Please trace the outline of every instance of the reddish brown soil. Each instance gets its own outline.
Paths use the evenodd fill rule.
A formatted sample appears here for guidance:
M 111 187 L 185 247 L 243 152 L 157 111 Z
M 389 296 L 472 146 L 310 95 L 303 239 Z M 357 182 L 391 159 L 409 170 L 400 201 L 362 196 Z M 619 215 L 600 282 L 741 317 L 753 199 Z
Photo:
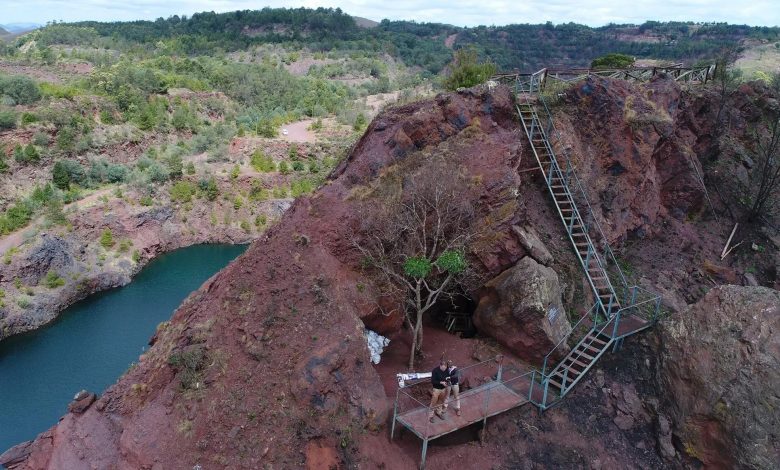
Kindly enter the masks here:
M 534 225 L 555 258 L 553 266 L 566 286 L 566 307 L 579 310 L 588 304 L 579 270 L 550 203 L 534 173 L 517 172 L 534 165 L 525 152 L 508 90 L 500 87 L 492 93 L 476 88 L 392 109 L 378 116 L 323 188 L 310 198 L 299 199 L 275 227 L 238 259 L 187 299 L 168 324 L 162 326 L 138 364 L 81 415 L 71 414 L 29 446 L 30 458 L 18 468 L 84 468 L 87 462 L 99 468 L 211 468 L 316 468 L 317 462 L 335 462 L 343 468 L 412 468 L 418 463 L 419 441 L 409 436 L 389 443 L 387 430 L 393 385 L 390 378 L 406 362 L 404 337 L 395 335 L 382 365 L 371 367 L 362 333 L 364 325 L 390 336 L 400 328 L 399 316 L 382 317 L 376 304 L 379 290 L 361 270 L 360 256 L 352 247 L 368 207 L 382 203 L 381 195 L 403 190 L 403 177 L 441 157 L 473 179 L 462 193 L 476 208 L 475 218 L 487 231 L 473 242 L 468 259 L 487 280 L 525 256 L 510 227 L 520 222 Z M 679 114 L 690 103 L 671 80 L 649 85 L 653 92 L 606 79 L 570 95 L 567 107 L 581 126 L 567 132 L 573 148 L 582 151 L 578 167 L 591 192 L 597 215 L 604 217 L 607 237 L 617 245 L 626 240 L 625 255 L 638 259 L 648 238 L 671 259 L 651 260 L 650 288 L 664 275 L 672 293 L 700 288 L 704 281 L 675 275 L 674 270 L 689 263 L 682 255 L 692 248 L 711 256 L 718 233 L 700 243 L 693 238 L 702 201 L 689 177 L 668 178 L 687 164 L 675 146 L 692 145 L 712 115 Z M 486 447 L 475 444 L 476 428 L 466 428 L 430 446 L 428 468 L 660 468 L 666 466 L 655 450 L 654 408 L 658 402 L 654 376 L 654 332 L 628 340 L 622 354 L 608 355 L 561 406 L 542 414 L 526 405 L 489 421 Z M 467 364 L 469 345 L 477 344 L 428 327 L 421 369 L 426 370 L 443 353 Z M 630 94 L 636 101 L 651 96 L 656 106 L 671 110 L 670 129 L 626 123 L 622 105 Z M 678 233 L 691 232 L 690 245 L 659 240 L 671 225 Z M 189 368 L 181 365 L 181 356 L 193 359 Z M 617 161 L 625 171 L 609 171 Z

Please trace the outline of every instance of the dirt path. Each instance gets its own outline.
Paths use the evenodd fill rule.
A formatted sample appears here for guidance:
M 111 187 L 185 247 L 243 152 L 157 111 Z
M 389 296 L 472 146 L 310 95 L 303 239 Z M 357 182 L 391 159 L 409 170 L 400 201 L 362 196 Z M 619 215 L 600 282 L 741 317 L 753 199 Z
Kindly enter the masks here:
M 282 128 L 287 130 L 288 134 L 284 136 L 283 130 L 280 134 L 280 139 L 291 142 L 310 143 L 314 143 L 316 139 L 316 136 L 314 132 L 308 129 L 310 125 L 315 121 L 311 119 L 295 122 L 287 125 Z

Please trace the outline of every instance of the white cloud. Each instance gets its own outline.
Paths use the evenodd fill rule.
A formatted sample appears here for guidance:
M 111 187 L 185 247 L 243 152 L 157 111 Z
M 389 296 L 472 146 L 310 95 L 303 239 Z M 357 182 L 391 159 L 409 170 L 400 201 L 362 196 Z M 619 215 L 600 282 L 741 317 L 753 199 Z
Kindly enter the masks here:
M 460 26 L 501 25 L 513 23 L 574 22 L 597 26 L 609 23 L 641 23 L 647 20 L 715 21 L 742 24 L 775 26 L 780 24 L 780 11 L 777 0 L 636 0 L 631 1 L 597 0 L 481 0 L 438 0 L 428 1 L 406 0 L 379 1 L 359 0 L 268 0 L 264 3 L 247 0 L 135 0 L 128 1 L 102 0 L 0 0 L 0 23 L 28 21 L 42 23 L 53 20 L 77 21 L 90 19 L 103 21 L 118 20 L 149 19 L 207 11 L 223 12 L 244 9 L 258 9 L 264 6 L 279 7 L 338 7 L 350 14 L 376 20 L 385 18 L 448 23 Z

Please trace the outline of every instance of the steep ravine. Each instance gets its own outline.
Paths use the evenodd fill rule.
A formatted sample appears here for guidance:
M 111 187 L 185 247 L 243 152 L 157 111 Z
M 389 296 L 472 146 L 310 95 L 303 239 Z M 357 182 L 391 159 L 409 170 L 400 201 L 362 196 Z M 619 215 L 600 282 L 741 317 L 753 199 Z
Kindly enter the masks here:
M 367 275 L 354 245 L 360 242 L 366 208 L 379 207 L 385 197 L 402 196 L 406 179 L 444 161 L 467 178 L 461 194 L 474 208 L 474 221 L 484 229 L 469 247 L 468 258 L 480 276 L 489 280 L 532 254 L 524 248 L 513 226 L 532 226 L 554 258 L 549 264 L 561 279 L 567 309 L 577 312 L 589 302 L 571 250 L 536 173 L 524 171 L 534 166 L 517 123 L 509 90 L 478 87 L 387 110 L 374 120 L 349 156 L 314 195 L 297 199 L 281 219 L 240 258 L 185 300 L 170 322 L 159 329 L 139 363 L 89 407 L 70 414 L 31 443 L 22 444 L 0 457 L 0 461 L 14 468 L 202 468 L 414 468 L 418 457 L 407 445 L 388 441 L 386 427 L 392 402 L 370 362 L 363 334 L 364 325 L 388 335 L 400 329 L 400 317 L 380 313 L 380 285 Z M 671 327 L 689 309 L 707 310 L 712 282 L 702 274 L 704 260 L 715 260 L 730 227 L 713 222 L 685 168 L 708 150 L 697 148 L 697 134 L 707 131 L 713 116 L 703 104 L 712 98 L 688 95 L 674 82 L 660 78 L 646 86 L 605 79 L 580 83 L 567 93 L 556 113 L 607 236 L 638 282 L 663 293 Z M 712 466 L 707 445 L 718 440 L 699 439 L 685 423 L 689 408 L 670 409 L 675 393 L 661 386 L 675 350 L 664 327 L 627 340 L 621 353 L 606 356 L 562 406 L 541 414 L 527 406 L 501 415 L 490 423 L 485 447 L 463 444 L 435 448 L 429 453 L 428 468 L 445 468 L 466 460 L 472 468 L 625 468 L 694 467 L 702 462 Z M 779 355 L 771 334 L 773 322 L 753 337 L 761 354 Z M 756 287 L 766 318 L 777 318 L 777 301 L 771 289 Z M 726 269 L 741 274 L 752 261 L 749 251 L 728 259 Z M 705 357 L 716 346 L 692 342 L 688 349 L 693 357 Z M 754 438 L 777 435 L 770 422 Z M 772 247 L 766 255 L 773 263 L 779 253 Z M 761 276 L 762 283 L 773 285 L 772 273 Z M 720 420 L 723 429 L 740 420 Z M 753 441 L 732 443 L 738 451 Z M 686 147 L 694 149 L 693 155 L 673 150 Z M 733 399 L 729 405 L 739 408 L 746 402 Z M 761 106 L 760 96 L 749 106 Z

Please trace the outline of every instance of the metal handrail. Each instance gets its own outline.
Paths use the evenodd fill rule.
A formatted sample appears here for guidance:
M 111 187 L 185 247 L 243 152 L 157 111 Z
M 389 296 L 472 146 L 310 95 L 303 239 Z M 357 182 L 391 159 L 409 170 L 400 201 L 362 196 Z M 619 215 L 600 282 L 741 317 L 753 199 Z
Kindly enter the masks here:
M 606 316 L 612 317 L 613 296 L 617 299 L 617 294 L 609 278 L 609 273 L 607 269 L 607 263 L 602 260 L 588 232 L 588 225 L 580 212 L 573 195 L 569 189 L 568 180 L 557 161 L 554 150 L 551 145 L 536 109 L 532 107 L 531 111 L 532 115 L 531 130 L 527 129 L 524 120 L 523 125 L 532 141 L 537 130 L 534 124 L 539 123 L 538 131 L 550 156 L 550 167 L 548 175 L 544 175 L 548 188 L 552 193 L 551 184 L 553 177 L 565 182 L 564 191 L 572 203 L 572 214 L 570 223 L 566 223 L 566 219 L 558 206 L 558 212 L 567 230 L 570 240 L 574 243 L 572 236 L 574 221 L 578 222 L 586 239 L 588 248 L 585 260 L 578 251 L 577 255 L 583 264 L 583 268 L 593 288 L 597 301 L 602 307 Z M 589 273 L 589 263 L 591 254 L 595 255 L 595 260 L 600 270 L 606 275 L 610 290 L 613 294 L 607 306 L 601 299 Z M 569 166 L 569 173 L 576 175 L 567 156 L 567 162 Z M 551 117 L 548 111 L 547 119 L 551 123 Z M 588 202 L 588 210 L 593 211 Z M 621 279 L 625 284 L 625 279 L 621 274 Z M 624 291 L 628 288 L 624 283 Z
M 557 343 L 544 358 L 541 374 L 544 378 L 545 374 L 548 361 L 549 358 L 558 347 L 570 338 L 584 320 L 590 316 L 598 307 L 598 303 L 596 303 L 582 317 L 572 328 L 570 332 L 562 338 Z
M 591 339 L 587 344 L 588 346 L 592 345 L 596 338 L 600 335 L 604 334 L 605 329 L 613 322 L 611 320 L 607 320 L 598 332 L 592 335 L 591 334 Z M 572 386 L 566 387 L 566 381 L 569 369 L 566 369 L 563 375 L 562 380 L 560 394 L 562 397 Z M 575 361 L 580 359 L 584 351 L 580 350 L 573 358 Z M 620 311 L 614 316 L 614 324 L 617 325 L 620 317 Z M 598 356 L 599 356 L 609 347 L 608 345 L 601 348 L 596 348 L 601 351 Z M 551 373 L 546 379 L 548 382 L 553 373 Z M 560 362 L 553 371 L 554 372 L 560 366 Z M 612 335 L 604 335 L 611 338 L 612 338 Z M 584 376 L 584 373 L 579 375 L 579 377 Z M 594 328 L 590 331 L 595 331 L 595 326 Z M 587 335 L 581 342 L 587 338 Z M 575 378 L 572 382 L 578 379 Z M 588 360 L 589 363 L 593 361 Z M 599 358 L 597 357 L 593 359 Z
M 573 178 L 576 189 L 580 192 L 594 223 L 595 227 L 602 239 L 606 248 L 606 252 L 612 260 L 617 271 L 620 277 L 621 282 L 624 289 L 628 289 L 628 284 L 623 273 L 618 264 L 617 260 L 612 251 L 608 241 L 597 219 L 583 186 L 576 173 L 570 157 L 564 146 L 560 152 L 566 160 L 567 164 L 571 170 L 570 173 Z M 559 130 L 555 127 L 552 115 L 547 104 L 542 95 L 538 95 L 538 99 L 542 104 L 546 114 L 549 123 L 549 127 L 554 131 L 556 139 L 560 142 L 562 138 Z M 583 224 L 583 227 L 587 229 L 587 225 Z

